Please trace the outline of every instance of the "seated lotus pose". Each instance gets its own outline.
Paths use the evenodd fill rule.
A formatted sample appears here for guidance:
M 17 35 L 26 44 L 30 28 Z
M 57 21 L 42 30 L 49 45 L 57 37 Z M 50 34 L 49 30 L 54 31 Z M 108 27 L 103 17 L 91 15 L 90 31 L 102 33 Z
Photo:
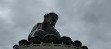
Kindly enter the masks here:
M 58 15 L 52 12 L 50 13 L 48 13 L 44 15 L 44 21 L 41 23 L 37 23 L 33 28 L 31 31 L 31 33 L 29 35 L 28 39 L 32 37 L 37 36 L 43 37 L 48 34 L 52 34 L 55 35 L 59 40 L 60 36 L 59 32 L 55 29 L 55 25 L 58 19 Z

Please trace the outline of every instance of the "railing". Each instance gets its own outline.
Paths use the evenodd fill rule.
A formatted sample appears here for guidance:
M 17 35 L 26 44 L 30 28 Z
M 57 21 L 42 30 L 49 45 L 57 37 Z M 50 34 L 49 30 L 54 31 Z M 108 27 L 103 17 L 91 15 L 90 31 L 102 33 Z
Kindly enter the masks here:
M 39 48 L 43 49 L 41 48 L 46 49 L 52 49 L 56 48 L 61 49 L 81 49 L 81 47 L 76 47 L 72 45 L 59 44 L 47 43 L 43 43 L 39 44 L 33 44 L 20 46 L 19 49 L 25 49 L 36 48 L 41 49 Z

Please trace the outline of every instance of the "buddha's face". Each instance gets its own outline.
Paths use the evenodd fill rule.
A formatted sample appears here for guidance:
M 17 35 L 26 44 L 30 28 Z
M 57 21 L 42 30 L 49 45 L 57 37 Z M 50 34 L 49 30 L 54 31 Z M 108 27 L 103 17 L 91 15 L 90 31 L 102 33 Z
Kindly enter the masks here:
M 47 23 L 51 24 L 52 22 L 52 20 L 53 18 L 47 14 L 44 18 Z
M 55 23 L 56 23 L 57 19 L 56 17 L 58 17 L 53 14 L 45 14 L 44 18 L 46 22 L 50 24 Z

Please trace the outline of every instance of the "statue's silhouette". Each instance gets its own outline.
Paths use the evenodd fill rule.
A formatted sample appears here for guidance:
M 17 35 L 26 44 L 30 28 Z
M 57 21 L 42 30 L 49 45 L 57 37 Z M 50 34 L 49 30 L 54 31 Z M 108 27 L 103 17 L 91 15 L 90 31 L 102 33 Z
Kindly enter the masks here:
M 28 39 L 35 36 L 40 36 L 41 38 L 45 38 L 43 37 L 48 34 L 52 34 L 55 35 L 59 40 L 60 36 L 59 32 L 55 29 L 55 25 L 58 19 L 58 15 L 52 12 L 50 13 L 48 13 L 44 15 L 44 21 L 41 23 L 37 23 L 33 28 L 31 31 L 31 33 L 29 35 Z
M 44 21 L 42 23 L 38 23 L 32 28 L 31 32 L 28 37 L 28 40 L 26 40 L 24 39 L 19 41 L 19 45 L 15 45 L 14 44 L 13 49 L 37 49 L 35 48 L 40 49 L 48 49 L 46 48 L 53 49 L 88 49 L 88 47 L 83 45 L 82 46 L 82 42 L 78 40 L 72 41 L 72 39 L 70 37 L 64 36 L 61 37 L 59 33 L 55 28 L 55 25 L 58 19 L 58 15 L 52 12 L 50 13 L 48 13 L 44 15 Z

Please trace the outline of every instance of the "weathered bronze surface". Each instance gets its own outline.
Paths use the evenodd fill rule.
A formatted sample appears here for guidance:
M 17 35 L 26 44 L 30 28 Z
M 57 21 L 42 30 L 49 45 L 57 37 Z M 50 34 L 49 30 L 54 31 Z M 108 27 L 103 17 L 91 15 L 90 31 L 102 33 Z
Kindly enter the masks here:
M 55 25 L 58 19 L 58 15 L 52 12 L 50 13 L 48 13 L 44 15 L 44 21 L 41 23 L 37 23 L 33 28 L 31 31 L 31 33 L 30 33 L 28 38 L 35 37 L 33 36 L 38 36 L 43 37 L 48 34 L 52 34 L 55 35 L 59 40 L 60 36 L 59 32 L 55 29 Z

